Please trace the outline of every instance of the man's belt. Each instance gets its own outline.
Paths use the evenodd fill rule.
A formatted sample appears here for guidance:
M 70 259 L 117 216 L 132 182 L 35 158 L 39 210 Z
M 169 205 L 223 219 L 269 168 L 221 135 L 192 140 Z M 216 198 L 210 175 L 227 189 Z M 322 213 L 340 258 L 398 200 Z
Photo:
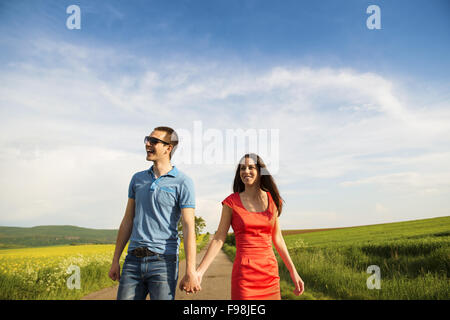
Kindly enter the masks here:
M 144 257 L 153 256 L 157 254 L 153 252 L 148 249 L 149 248 L 143 247 L 139 247 L 131 251 L 131 254 L 135 256 L 140 258 Z

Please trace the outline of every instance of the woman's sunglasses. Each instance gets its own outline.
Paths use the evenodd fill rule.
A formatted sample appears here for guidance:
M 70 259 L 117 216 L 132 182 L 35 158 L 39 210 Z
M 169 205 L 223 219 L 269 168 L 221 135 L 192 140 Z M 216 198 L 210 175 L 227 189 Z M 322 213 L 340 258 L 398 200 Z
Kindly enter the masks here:
M 165 145 L 169 145 L 170 143 L 164 141 L 153 137 L 147 136 L 145 136 L 144 141 L 145 145 L 147 143 L 153 144 L 151 145 L 156 145 L 158 143 L 163 143 Z

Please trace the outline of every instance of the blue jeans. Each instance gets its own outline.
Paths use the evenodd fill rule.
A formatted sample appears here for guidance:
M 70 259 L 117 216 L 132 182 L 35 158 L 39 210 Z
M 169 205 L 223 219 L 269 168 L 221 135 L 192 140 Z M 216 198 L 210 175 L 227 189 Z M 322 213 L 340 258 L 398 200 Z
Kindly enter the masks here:
M 178 278 L 178 255 L 169 255 L 157 254 L 153 256 L 139 258 L 131 254 L 128 254 L 123 265 L 123 269 L 121 274 L 117 296 L 117 300 L 145 300 L 148 293 L 151 300 L 174 300 Z

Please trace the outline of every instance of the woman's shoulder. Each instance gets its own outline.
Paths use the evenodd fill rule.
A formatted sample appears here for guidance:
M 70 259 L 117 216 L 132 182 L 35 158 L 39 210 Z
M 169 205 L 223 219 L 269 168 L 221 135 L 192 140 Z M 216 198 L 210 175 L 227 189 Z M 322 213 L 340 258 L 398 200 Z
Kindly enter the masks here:
M 227 196 L 222 202 L 222 204 L 225 204 L 233 208 L 236 202 L 236 198 L 239 194 L 238 192 L 234 192 Z

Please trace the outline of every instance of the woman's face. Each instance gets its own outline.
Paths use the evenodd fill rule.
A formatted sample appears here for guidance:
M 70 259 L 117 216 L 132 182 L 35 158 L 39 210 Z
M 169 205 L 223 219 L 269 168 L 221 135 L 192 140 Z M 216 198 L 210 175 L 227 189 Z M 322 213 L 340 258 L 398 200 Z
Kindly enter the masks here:
M 245 185 L 250 186 L 256 184 L 254 183 L 259 184 L 259 178 L 258 169 L 256 164 L 252 158 L 246 157 L 245 159 L 244 157 L 244 162 L 240 164 L 240 177 L 242 181 Z

